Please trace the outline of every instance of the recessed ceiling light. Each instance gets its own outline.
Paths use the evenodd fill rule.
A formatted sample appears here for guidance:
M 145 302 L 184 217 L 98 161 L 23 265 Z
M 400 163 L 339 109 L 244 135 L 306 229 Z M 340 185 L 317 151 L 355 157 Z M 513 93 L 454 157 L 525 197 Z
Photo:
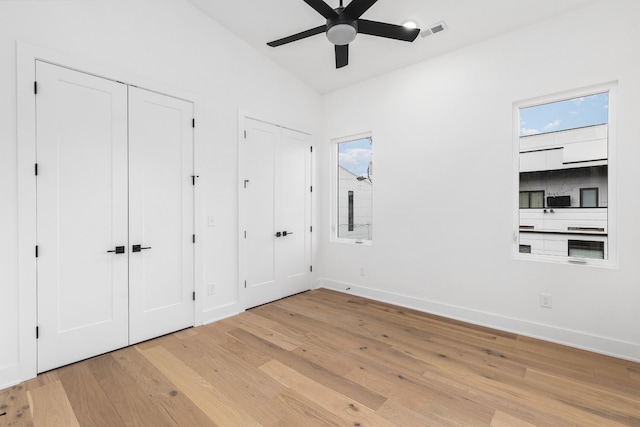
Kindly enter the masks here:
M 404 27 L 408 29 L 414 29 L 418 28 L 418 23 L 415 21 L 411 20 L 407 20 L 401 25 Z

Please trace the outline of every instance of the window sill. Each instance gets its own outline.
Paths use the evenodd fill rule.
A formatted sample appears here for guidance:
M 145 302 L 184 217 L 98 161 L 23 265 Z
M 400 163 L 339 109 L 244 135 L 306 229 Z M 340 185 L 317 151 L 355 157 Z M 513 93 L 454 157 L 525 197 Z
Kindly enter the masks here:
M 554 256 L 550 255 L 530 254 L 525 254 L 516 252 L 512 258 L 519 261 L 530 261 L 547 263 L 590 267 L 609 268 L 617 268 L 617 265 L 615 261 L 611 259 L 605 259 L 585 258 Z
M 331 243 L 336 243 L 349 244 L 361 246 L 372 246 L 373 243 L 372 240 L 359 240 L 353 239 L 335 238 L 335 237 L 331 239 Z

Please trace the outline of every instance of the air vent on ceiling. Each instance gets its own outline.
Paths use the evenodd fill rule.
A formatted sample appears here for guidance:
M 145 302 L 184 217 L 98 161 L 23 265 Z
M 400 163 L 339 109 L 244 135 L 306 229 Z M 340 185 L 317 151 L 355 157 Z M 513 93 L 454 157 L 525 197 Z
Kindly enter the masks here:
M 423 31 L 419 34 L 423 37 L 426 37 L 446 30 L 447 26 L 445 22 L 441 21 L 431 26 L 430 28 Z

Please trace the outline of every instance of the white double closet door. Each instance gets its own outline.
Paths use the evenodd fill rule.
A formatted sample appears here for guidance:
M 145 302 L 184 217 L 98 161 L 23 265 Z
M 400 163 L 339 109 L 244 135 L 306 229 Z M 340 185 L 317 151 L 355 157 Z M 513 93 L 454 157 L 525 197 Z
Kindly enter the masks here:
M 240 272 L 242 296 L 245 307 L 250 308 L 311 289 L 311 235 L 311 143 L 307 134 L 249 118 L 244 118 L 244 138 L 240 143 L 241 174 L 240 201 L 240 221 L 242 233 L 240 244 Z
M 38 373 L 194 325 L 193 202 L 193 103 L 39 61 L 36 65 L 37 87 L 36 101 L 37 159 L 37 234 Z

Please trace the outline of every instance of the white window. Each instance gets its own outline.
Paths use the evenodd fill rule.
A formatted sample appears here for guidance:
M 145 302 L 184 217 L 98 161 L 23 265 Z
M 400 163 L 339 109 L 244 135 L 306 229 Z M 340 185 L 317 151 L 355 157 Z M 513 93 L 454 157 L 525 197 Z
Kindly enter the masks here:
M 517 231 L 514 235 L 514 252 L 518 258 L 609 265 L 615 263 L 613 239 L 615 240 L 612 210 L 614 201 L 612 179 L 616 176 L 612 171 L 615 160 L 613 153 L 615 129 L 614 100 L 616 86 L 612 84 L 580 91 L 518 103 L 514 105 L 514 114 L 517 126 L 515 158 L 516 194 L 515 203 Z
M 334 188 L 333 197 L 334 203 L 332 231 L 334 241 L 339 241 L 355 243 L 371 243 L 373 234 L 372 213 L 372 202 L 373 184 L 372 141 L 371 134 L 334 140 Z

